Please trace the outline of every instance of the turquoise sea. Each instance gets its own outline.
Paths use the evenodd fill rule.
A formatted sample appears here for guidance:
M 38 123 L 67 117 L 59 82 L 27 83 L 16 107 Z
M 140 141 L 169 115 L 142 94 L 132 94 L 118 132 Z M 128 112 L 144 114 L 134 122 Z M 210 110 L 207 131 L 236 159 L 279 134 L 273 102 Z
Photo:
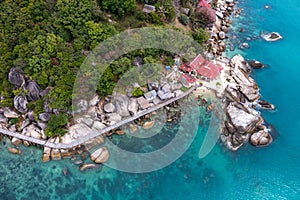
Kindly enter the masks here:
M 226 151 L 221 145 L 216 145 L 212 151 L 203 159 L 198 158 L 199 149 L 209 124 L 210 114 L 203 111 L 199 120 L 199 127 L 197 131 L 187 130 L 188 133 L 197 135 L 190 147 L 177 161 L 166 167 L 157 171 L 138 174 L 121 172 L 104 166 L 97 169 L 84 172 L 80 172 L 77 166 L 68 159 L 46 163 L 40 161 L 42 151 L 34 147 L 28 148 L 21 148 L 23 153 L 21 156 L 12 155 L 7 152 L 9 142 L 2 140 L 0 146 L 0 199 L 115 199 L 124 200 L 153 199 L 157 200 L 206 199 L 220 199 L 224 200 L 239 199 L 300 199 L 300 88 L 300 58 L 299 36 L 300 30 L 300 0 L 255 0 L 239 0 L 238 7 L 244 9 L 240 17 L 233 17 L 234 25 L 229 35 L 236 35 L 241 42 L 247 41 L 251 47 L 243 51 L 237 48 L 234 52 L 228 50 L 227 55 L 231 56 L 236 53 L 241 53 L 248 59 L 256 59 L 269 65 L 267 68 L 253 71 L 253 76 L 260 86 L 262 97 L 276 105 L 277 109 L 275 112 L 263 112 L 266 121 L 276 128 L 278 134 L 271 146 L 264 148 L 254 148 L 250 145 L 245 146 L 237 152 Z M 259 37 L 261 31 L 277 31 L 283 36 L 283 40 L 272 43 L 264 41 Z M 176 125 L 172 129 L 164 128 L 160 131 L 165 135 L 172 138 L 172 134 L 175 134 Z M 65 167 L 68 171 L 65 177 L 62 172 Z M 265 9 L 263 5 L 270 5 L 272 9 Z M 237 44 L 237 39 L 231 39 L 231 43 Z M 186 127 L 189 122 L 182 120 Z M 242 28 L 246 30 L 242 33 L 238 32 Z M 249 42 L 246 37 L 252 38 Z

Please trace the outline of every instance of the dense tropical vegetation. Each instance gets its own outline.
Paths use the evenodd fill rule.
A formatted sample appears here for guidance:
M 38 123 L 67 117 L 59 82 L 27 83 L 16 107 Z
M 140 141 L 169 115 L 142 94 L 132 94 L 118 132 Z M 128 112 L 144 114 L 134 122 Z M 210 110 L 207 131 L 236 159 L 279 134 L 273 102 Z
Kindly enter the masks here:
M 30 0 L 5 0 L 0 2 L 0 106 L 13 106 L 13 97 L 25 91 L 13 86 L 8 80 L 8 74 L 12 66 L 22 71 L 27 79 L 36 81 L 42 90 L 50 87 L 50 92 L 38 100 L 30 102 L 28 106 L 37 114 L 43 112 L 43 102 L 47 101 L 50 108 L 63 111 L 70 110 L 72 90 L 77 71 L 88 53 L 99 43 L 125 29 L 147 26 L 161 26 L 171 24 L 177 17 L 171 0 L 148 0 L 149 4 L 155 5 L 157 11 L 147 14 L 142 12 L 144 1 L 125 0 Z M 133 52 L 120 58 L 112 63 L 105 73 L 98 85 L 97 90 L 100 96 L 104 97 L 111 94 L 116 82 L 125 72 L 131 68 L 136 57 L 141 57 L 144 63 L 153 62 L 163 62 L 168 65 L 172 64 L 171 54 L 153 49 L 147 49 L 140 52 Z M 50 135 L 58 134 L 62 136 L 63 132 L 58 128 L 67 123 L 67 115 L 59 115 L 51 118 L 47 132 Z M 206 33 L 202 28 L 192 29 L 192 35 L 199 43 L 203 43 L 208 38 Z M 188 25 L 194 13 L 189 16 L 180 14 L 180 20 L 184 25 Z M 196 2 L 184 0 L 182 4 L 191 7 Z M 137 89 L 133 93 L 140 96 L 141 92 Z

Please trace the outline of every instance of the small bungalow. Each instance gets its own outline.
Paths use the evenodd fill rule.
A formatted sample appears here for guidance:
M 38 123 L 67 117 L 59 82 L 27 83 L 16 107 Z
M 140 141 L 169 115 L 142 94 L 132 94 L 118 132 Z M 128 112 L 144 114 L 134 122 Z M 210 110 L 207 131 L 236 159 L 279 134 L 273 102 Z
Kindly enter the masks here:
M 164 90 L 159 90 L 157 93 L 158 97 L 162 100 L 166 100 L 174 97 L 175 95 L 173 93 L 162 91 Z
M 150 101 L 154 99 L 155 97 L 156 99 L 157 94 L 155 90 L 152 90 L 144 94 L 145 99 L 148 101 Z
M 186 87 L 190 87 L 194 85 L 195 85 L 196 81 L 196 78 L 193 77 L 187 74 L 181 74 L 181 75 L 179 79 L 179 80 L 182 84 L 182 85 Z
M 147 101 L 143 96 L 138 98 L 137 97 L 137 101 L 141 109 L 144 109 L 142 110 L 149 108 L 151 106 L 149 102 L 150 101 Z
M 146 13 L 151 13 L 156 11 L 156 10 L 155 6 L 150 5 L 146 4 L 144 4 L 143 12 Z

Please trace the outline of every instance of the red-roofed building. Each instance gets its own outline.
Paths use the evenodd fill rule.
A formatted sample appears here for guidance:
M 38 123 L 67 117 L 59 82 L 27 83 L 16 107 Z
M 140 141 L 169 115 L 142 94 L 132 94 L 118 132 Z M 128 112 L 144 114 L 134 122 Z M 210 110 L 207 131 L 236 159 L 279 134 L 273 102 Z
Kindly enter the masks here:
M 189 75 L 185 74 L 181 74 L 180 78 L 179 79 L 180 82 L 186 87 L 190 87 L 194 85 L 195 85 L 196 80 L 197 79 Z
M 198 67 L 203 65 L 207 62 L 205 58 L 200 54 L 191 62 L 190 62 L 189 66 L 193 69 L 199 68 Z
M 210 80 L 214 79 L 218 76 L 220 72 L 223 68 L 221 66 L 213 64 L 212 62 L 209 62 L 209 64 L 204 66 L 198 67 L 196 70 L 198 74 L 205 77 L 210 79 Z
M 188 65 L 184 64 L 180 66 L 180 69 L 185 72 L 189 73 L 193 71 L 195 69 L 193 68 L 192 68 Z
M 199 0 L 198 3 L 198 5 L 196 6 L 201 7 L 205 7 L 210 8 L 210 4 L 208 4 L 206 0 Z

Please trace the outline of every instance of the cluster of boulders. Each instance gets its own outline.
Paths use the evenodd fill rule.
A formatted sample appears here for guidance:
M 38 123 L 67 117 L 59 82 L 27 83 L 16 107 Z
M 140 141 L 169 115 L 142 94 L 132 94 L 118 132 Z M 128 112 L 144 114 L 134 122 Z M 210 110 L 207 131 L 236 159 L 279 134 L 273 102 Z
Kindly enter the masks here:
M 136 116 L 137 114 L 163 102 L 167 100 L 183 93 L 180 89 L 182 88 L 182 85 L 178 83 L 174 83 L 174 84 L 166 82 L 161 83 L 155 82 L 148 82 L 147 88 L 139 87 L 144 91 L 144 95 L 137 97 L 133 97 L 129 91 L 126 95 L 122 94 L 118 94 L 107 97 L 103 100 L 100 100 L 99 96 L 95 95 L 93 99 L 88 102 L 84 100 L 79 101 L 83 105 L 87 105 L 86 107 L 78 106 L 81 111 L 77 118 L 75 115 L 75 124 L 69 127 L 69 132 L 62 137 L 62 143 L 69 143 L 94 131 L 99 131 L 106 127 L 113 125 L 119 122 L 132 116 Z M 147 129 L 154 125 L 154 121 L 144 121 L 140 124 L 142 128 Z M 135 131 L 137 130 L 136 124 L 133 123 L 130 128 L 130 130 Z M 113 132 L 119 134 L 124 134 L 124 131 L 118 129 Z
M 222 142 L 231 150 L 236 150 L 244 144 L 250 141 L 251 144 L 255 146 L 264 146 L 269 145 L 272 141 L 272 137 L 269 132 L 268 128 L 265 124 L 264 120 L 260 114 L 259 109 L 275 109 L 274 105 L 271 104 L 264 100 L 260 100 L 260 96 L 259 89 L 256 83 L 249 75 L 251 71 L 251 67 L 249 65 L 241 55 L 236 55 L 231 59 L 229 64 L 230 66 L 229 70 L 225 72 L 227 76 L 227 86 L 225 90 L 226 98 L 226 115 L 225 126 L 221 135 Z
M 230 19 L 230 15 L 234 12 L 235 1 L 233 0 L 219 0 L 216 9 L 216 21 L 213 27 L 211 35 L 212 37 L 211 42 L 212 48 L 212 52 L 214 56 L 220 56 L 222 53 L 226 48 L 226 44 L 224 40 L 228 38 L 226 35 L 228 32 L 229 27 L 232 22 Z

